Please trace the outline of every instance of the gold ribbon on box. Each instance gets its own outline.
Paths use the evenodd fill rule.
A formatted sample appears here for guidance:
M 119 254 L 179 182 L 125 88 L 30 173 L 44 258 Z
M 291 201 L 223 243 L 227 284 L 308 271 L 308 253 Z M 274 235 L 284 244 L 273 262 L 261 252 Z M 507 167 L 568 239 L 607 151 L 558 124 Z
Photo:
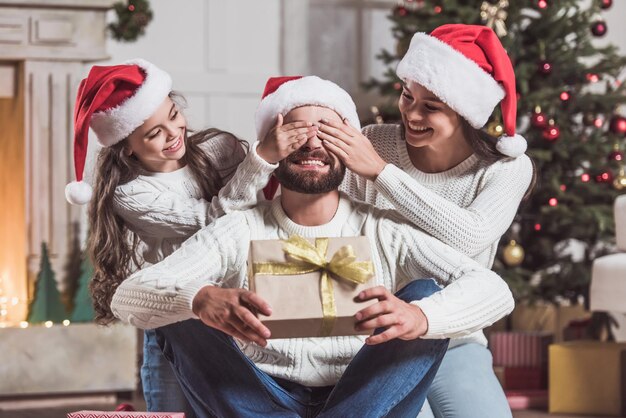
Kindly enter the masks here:
M 286 262 L 261 262 L 253 264 L 253 273 L 267 275 L 294 275 L 305 274 L 321 270 L 320 290 L 323 314 L 322 325 L 319 336 L 324 337 L 330 335 L 336 318 L 336 308 L 332 282 L 329 273 L 340 278 L 356 284 L 365 284 L 374 273 L 372 261 L 356 261 L 353 246 L 347 245 L 342 247 L 334 253 L 330 261 L 326 261 L 326 256 L 329 238 L 315 238 L 315 246 L 297 234 L 284 241 L 283 250 L 290 261 Z

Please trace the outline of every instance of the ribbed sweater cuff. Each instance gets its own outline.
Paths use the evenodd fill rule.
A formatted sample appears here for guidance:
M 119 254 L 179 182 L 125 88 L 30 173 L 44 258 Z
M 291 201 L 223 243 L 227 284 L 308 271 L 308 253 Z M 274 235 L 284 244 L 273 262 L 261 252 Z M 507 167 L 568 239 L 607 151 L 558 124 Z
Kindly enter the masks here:
M 192 308 L 194 298 L 201 289 L 206 286 L 215 286 L 215 283 L 207 283 L 207 281 L 203 279 L 204 280 L 198 280 L 187 284 L 179 290 L 178 294 L 179 296 L 175 302 L 176 307 L 175 311 L 179 312 L 184 311 L 188 311 L 193 318 L 197 319 L 198 317 L 193 313 Z
M 252 145 L 248 154 L 251 165 L 253 167 L 258 171 L 268 171 L 272 172 L 278 167 L 278 163 L 274 164 L 268 162 L 258 155 L 257 148 L 261 142 L 255 141 Z
M 398 189 L 398 172 L 402 172 L 402 170 L 396 166 L 390 163 L 388 163 L 380 173 L 379 173 L 374 182 L 375 187 L 384 195 L 387 196 L 393 195 Z
M 418 306 L 422 311 L 426 317 L 428 322 L 428 331 L 421 337 L 428 339 L 441 339 L 448 338 L 449 330 L 449 325 L 445 314 L 436 303 L 434 303 L 427 298 L 416 301 L 412 301 L 411 304 Z

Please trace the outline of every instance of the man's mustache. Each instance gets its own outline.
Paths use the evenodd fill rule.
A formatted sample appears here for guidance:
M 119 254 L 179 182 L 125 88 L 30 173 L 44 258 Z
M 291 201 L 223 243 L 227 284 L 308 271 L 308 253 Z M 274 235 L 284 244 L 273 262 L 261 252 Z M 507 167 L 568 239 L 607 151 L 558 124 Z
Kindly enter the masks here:
M 300 149 L 295 151 L 287 157 L 287 161 L 292 162 L 309 159 L 316 159 L 321 161 L 327 164 L 331 164 L 332 160 L 328 154 L 328 153 L 322 150 L 304 151 Z

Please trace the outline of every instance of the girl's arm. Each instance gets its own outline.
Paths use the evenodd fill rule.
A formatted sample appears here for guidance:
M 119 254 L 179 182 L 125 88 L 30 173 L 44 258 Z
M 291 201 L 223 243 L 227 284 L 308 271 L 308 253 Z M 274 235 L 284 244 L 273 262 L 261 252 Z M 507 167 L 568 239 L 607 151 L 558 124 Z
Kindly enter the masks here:
M 111 309 L 114 315 L 122 321 L 143 329 L 156 328 L 195 317 L 192 311 L 192 303 L 199 290 L 205 286 L 213 286 L 233 288 L 242 287 L 240 271 L 245 266 L 250 236 L 250 231 L 246 217 L 241 211 L 220 218 L 185 241 L 180 248 L 160 262 L 136 272 L 120 284 L 112 298 Z
M 254 144 L 239 166 L 237 161 L 244 154 L 240 144 L 236 141 L 236 148 L 221 142 L 223 154 L 216 154 L 215 166 L 219 173 L 223 173 L 228 182 L 210 202 L 203 199 L 196 199 L 188 197 L 183 194 L 168 190 L 152 179 L 141 179 L 119 187 L 116 191 L 114 201 L 117 213 L 129 224 L 141 232 L 166 238 L 179 237 L 188 237 L 225 213 L 249 208 L 257 204 L 257 192 L 263 188 L 277 165 L 268 163 L 257 155 Z M 219 148 L 221 139 L 214 138 L 210 141 L 216 140 L 212 147 Z

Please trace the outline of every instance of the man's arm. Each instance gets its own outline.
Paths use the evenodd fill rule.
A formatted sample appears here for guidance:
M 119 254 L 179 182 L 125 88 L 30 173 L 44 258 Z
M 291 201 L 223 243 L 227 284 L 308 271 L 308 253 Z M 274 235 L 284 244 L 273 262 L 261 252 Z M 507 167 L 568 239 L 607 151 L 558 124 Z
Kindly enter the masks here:
M 427 318 L 428 328 L 422 338 L 451 338 L 463 336 L 487 327 L 511 312 L 514 306 L 513 296 L 508 286 L 500 276 L 421 230 L 415 228 L 403 220 L 383 219 L 380 233 L 387 237 L 387 243 L 393 238 L 396 243 L 397 266 L 406 276 L 414 279 L 435 278 L 445 288 L 431 296 L 411 304 L 418 306 Z
M 139 328 L 147 329 L 154 328 L 196 317 L 192 310 L 192 303 L 199 290 L 206 286 L 222 286 L 224 278 L 235 274 L 245 267 L 250 237 L 250 230 L 245 216 L 239 211 L 224 216 L 202 229 L 190 238 L 176 251 L 162 261 L 135 273 L 119 285 L 112 299 L 111 310 L 116 317 Z M 239 287 L 243 284 L 227 283 L 229 287 Z

